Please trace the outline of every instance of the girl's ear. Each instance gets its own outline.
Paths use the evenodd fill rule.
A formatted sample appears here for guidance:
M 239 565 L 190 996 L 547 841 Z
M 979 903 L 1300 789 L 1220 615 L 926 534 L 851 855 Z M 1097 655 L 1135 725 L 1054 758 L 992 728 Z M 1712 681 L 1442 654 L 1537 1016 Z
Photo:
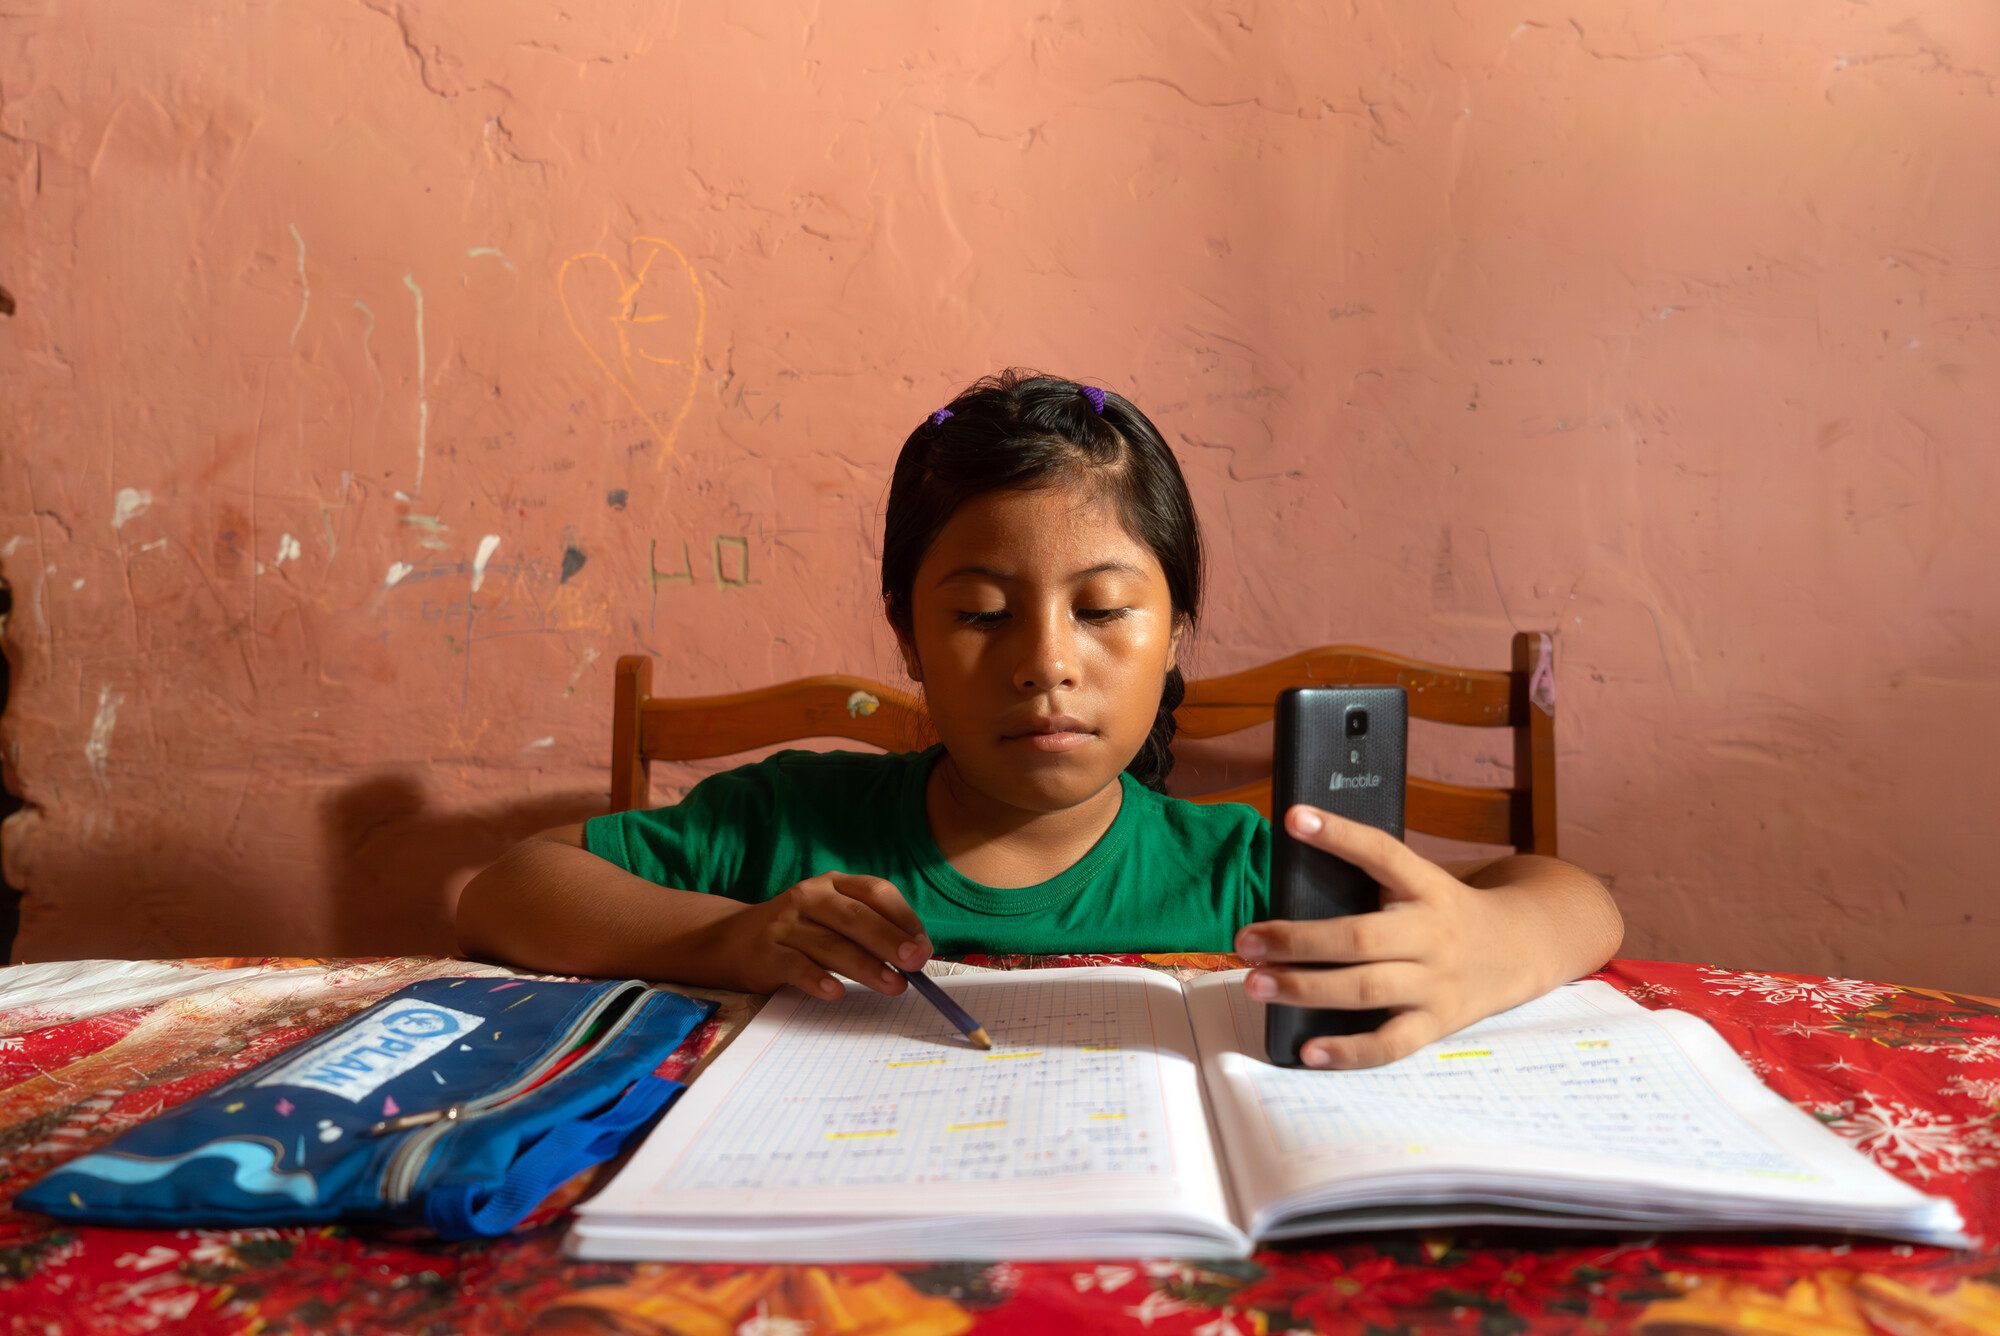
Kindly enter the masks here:
M 1183 636 L 1189 625 L 1189 619 L 1184 613 L 1176 616 L 1170 636 L 1168 662 L 1166 666 L 1169 672 L 1178 666 L 1178 653 Z

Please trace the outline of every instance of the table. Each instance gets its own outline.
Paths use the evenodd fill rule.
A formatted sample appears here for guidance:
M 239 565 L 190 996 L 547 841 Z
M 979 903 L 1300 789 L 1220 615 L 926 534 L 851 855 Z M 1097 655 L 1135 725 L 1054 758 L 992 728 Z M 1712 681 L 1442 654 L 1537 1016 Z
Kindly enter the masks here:
M 1186 1264 L 1169 1260 L 866 1267 L 744 1266 L 580 1263 L 560 1257 L 561 1215 L 502 1241 L 450 1245 L 363 1229 L 141 1230 L 60 1227 L 27 1213 L 0 1212 L 0 1314 L 10 1331 L 687 1333 L 691 1336 L 889 1336 L 1128 1329 L 1197 1336 L 1305 1331 L 1523 1331 L 2000 1333 L 2000 1001 L 1849 979 L 1744 972 L 1688 964 L 1616 960 L 1598 975 L 1646 1006 L 1673 1006 L 1707 1018 L 1768 1083 L 1906 1180 L 1955 1199 L 1986 1250 L 1968 1253 L 1879 1243 L 1803 1246 L 1719 1236 L 1638 1238 L 1460 1230 L 1266 1250 L 1244 1264 Z M 295 1043 L 404 984 L 445 974 L 510 975 L 498 967 L 436 958 L 341 960 L 287 958 L 29 965 L 0 973 L 0 1201 L 55 1164 Z M 662 1066 L 666 1075 L 689 1076 L 752 1011 L 754 998 L 712 993 L 724 1006 Z M 1180 971 L 1237 965 L 1230 957 L 967 958 L 1001 968 L 1093 963 L 1143 964 Z

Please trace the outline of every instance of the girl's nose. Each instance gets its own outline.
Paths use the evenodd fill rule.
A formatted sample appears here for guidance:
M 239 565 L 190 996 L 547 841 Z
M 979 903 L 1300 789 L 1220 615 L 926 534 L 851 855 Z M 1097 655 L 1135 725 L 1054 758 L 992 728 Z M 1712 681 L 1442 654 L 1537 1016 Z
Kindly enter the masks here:
M 1017 687 L 1027 691 L 1046 691 L 1075 685 L 1074 674 L 1075 659 L 1073 633 L 1066 616 L 1050 616 L 1031 620 L 1027 626 L 1027 641 L 1022 647 L 1014 674 Z

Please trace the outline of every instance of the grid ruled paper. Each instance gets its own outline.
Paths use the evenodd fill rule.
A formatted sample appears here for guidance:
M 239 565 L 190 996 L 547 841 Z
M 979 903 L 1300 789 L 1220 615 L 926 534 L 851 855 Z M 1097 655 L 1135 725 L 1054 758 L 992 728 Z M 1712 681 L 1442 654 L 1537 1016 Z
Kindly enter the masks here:
M 1169 1176 L 1174 1167 L 1151 1019 L 1144 991 L 1065 972 L 1066 977 L 967 994 L 942 981 L 991 1033 L 996 1047 L 977 1051 L 914 994 L 891 999 L 856 987 L 837 1005 L 804 1004 L 772 1039 L 720 1109 L 677 1157 L 656 1190 L 825 1188 L 987 1182 L 1085 1174 Z
M 1335 1073 L 1282 1068 L 1233 1056 L 1224 1065 L 1230 1081 L 1250 1093 L 1280 1154 L 1338 1148 L 1343 1155 L 1384 1154 L 1421 1158 L 1440 1145 L 1488 1146 L 1497 1151 L 1593 1152 L 1640 1163 L 1809 1181 L 1823 1177 L 1770 1139 L 1723 1101 L 1663 1029 L 1643 1014 L 1617 1014 L 1591 1002 L 1585 988 L 1565 987 L 1459 1032 L 1389 1066 Z M 1263 1055 L 1263 1008 L 1246 997 L 1239 982 L 1225 986 L 1237 1051 Z

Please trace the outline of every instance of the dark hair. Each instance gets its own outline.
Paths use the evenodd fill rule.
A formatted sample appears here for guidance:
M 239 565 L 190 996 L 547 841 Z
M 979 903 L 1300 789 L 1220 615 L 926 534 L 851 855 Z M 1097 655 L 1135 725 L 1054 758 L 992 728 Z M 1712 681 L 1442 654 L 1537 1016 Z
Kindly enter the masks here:
M 887 502 L 881 566 L 883 599 L 890 623 L 906 641 L 912 639 L 912 591 L 918 565 L 948 521 L 963 504 L 983 494 L 1077 481 L 1102 484 L 1129 532 L 1152 552 L 1164 572 L 1174 615 L 1192 625 L 1199 609 L 1202 578 L 1201 542 L 1194 507 L 1178 463 L 1153 422 L 1116 392 L 1102 391 L 1102 412 L 1076 381 L 1010 369 L 974 383 L 916 428 L 905 441 L 895 466 Z M 1161 790 L 1173 764 L 1174 711 L 1185 697 L 1185 678 L 1177 666 L 1167 672 L 1154 728 L 1126 770 L 1150 789 Z

